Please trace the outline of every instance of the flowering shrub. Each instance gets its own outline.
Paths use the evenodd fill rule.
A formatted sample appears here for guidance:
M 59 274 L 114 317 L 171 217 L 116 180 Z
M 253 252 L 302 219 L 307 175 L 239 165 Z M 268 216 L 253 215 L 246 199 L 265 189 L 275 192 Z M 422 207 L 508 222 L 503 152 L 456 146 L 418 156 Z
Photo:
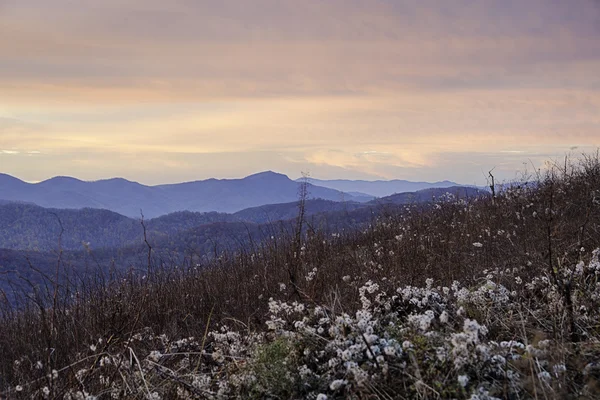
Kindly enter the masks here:
M 376 395 L 388 398 L 407 397 L 482 399 L 535 397 L 536 393 L 558 398 L 572 390 L 569 376 L 576 375 L 581 382 L 578 393 L 583 396 L 599 395 L 596 387 L 600 374 L 600 348 L 598 344 L 600 312 L 600 249 L 596 249 L 587 262 L 580 262 L 567 277 L 573 286 L 576 323 L 583 339 L 580 343 L 566 345 L 561 337 L 547 338 L 548 327 L 564 325 L 565 306 L 559 292 L 559 286 L 544 276 L 526 280 L 516 270 L 488 271 L 478 286 L 466 287 L 455 281 L 450 287 L 439 287 L 431 279 L 422 287 L 404 286 L 388 293 L 371 279 L 358 288 L 360 307 L 354 311 L 335 310 L 327 306 L 268 299 L 269 314 L 265 331 L 252 333 L 223 326 L 200 340 L 193 338 L 174 340 L 146 329 L 132 336 L 130 342 L 108 347 L 105 338 L 91 344 L 78 365 L 69 367 L 75 372 L 76 386 L 61 395 L 68 399 L 87 399 L 104 393 L 116 398 L 140 396 L 150 399 L 169 398 L 210 398 L 253 397 L 333 399 Z M 65 369 L 33 382 L 24 381 L 7 392 L 13 398 L 26 391 L 42 398 L 54 396 L 51 383 L 70 371 Z M 16 370 L 31 360 L 15 360 Z M 509 290 L 502 282 L 510 282 L 515 290 Z M 137 354 L 133 348 L 146 348 Z

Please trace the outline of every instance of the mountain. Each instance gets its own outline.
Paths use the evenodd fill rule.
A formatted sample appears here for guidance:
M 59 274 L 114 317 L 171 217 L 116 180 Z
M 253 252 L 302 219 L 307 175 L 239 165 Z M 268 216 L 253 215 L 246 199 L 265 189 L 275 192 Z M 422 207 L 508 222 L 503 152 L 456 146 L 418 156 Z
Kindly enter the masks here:
M 246 208 L 269 204 L 294 202 L 298 200 L 299 188 L 300 183 L 289 179 L 286 175 L 268 171 L 248 176 L 242 179 L 211 179 L 203 181 L 189 182 L 180 184 L 162 185 L 156 187 L 164 190 L 177 198 L 183 199 L 180 204 L 180 209 L 195 211 L 202 211 L 235 212 Z M 353 201 L 354 197 L 342 193 L 336 190 L 308 184 L 308 198 L 338 201 L 344 200 Z
M 212 179 L 174 184 L 149 186 L 119 178 L 95 181 L 83 181 L 69 177 L 56 177 L 39 183 L 31 184 L 5 174 L 0 174 L 0 199 L 7 201 L 31 202 L 46 208 L 60 208 L 77 209 L 88 208 L 105 209 L 130 217 L 139 217 L 142 211 L 146 219 L 179 211 L 209 212 L 213 211 L 231 213 L 250 207 L 254 207 L 266 204 L 292 202 L 298 199 L 300 184 L 281 174 L 270 171 L 266 171 L 240 179 Z M 330 188 L 309 184 L 308 190 L 309 198 L 319 198 L 327 200 L 368 201 L 368 197 L 355 197 Z
M 385 197 L 396 193 L 411 192 L 432 188 L 443 188 L 455 186 L 462 186 L 457 183 L 445 180 L 445 181 L 431 183 L 427 182 L 415 182 L 404 180 L 378 180 L 374 181 L 356 180 L 324 180 L 308 178 L 308 182 L 312 184 L 337 190 L 347 193 L 353 196 L 364 196 Z M 305 179 L 301 178 L 298 181 Z

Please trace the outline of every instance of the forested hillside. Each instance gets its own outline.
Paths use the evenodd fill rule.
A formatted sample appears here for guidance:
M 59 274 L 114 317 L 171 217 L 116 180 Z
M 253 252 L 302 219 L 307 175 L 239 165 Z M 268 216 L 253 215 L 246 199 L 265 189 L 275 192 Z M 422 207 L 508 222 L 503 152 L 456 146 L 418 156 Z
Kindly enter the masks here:
M 142 243 L 144 230 L 141 224 L 142 210 L 137 218 L 130 218 L 108 210 L 87 208 L 83 209 L 59 209 L 45 208 L 28 203 L 8 202 L 0 205 L 0 248 L 19 250 L 48 251 L 57 250 L 60 236 L 60 249 L 77 251 L 87 249 L 98 249 L 126 247 Z M 232 214 L 213 212 L 201 212 L 181 211 L 144 221 L 147 238 L 156 241 L 169 241 L 168 237 L 190 229 L 201 230 L 203 224 L 241 222 L 260 224 L 267 224 L 279 221 L 294 219 L 298 213 L 298 201 L 288 203 L 271 204 L 245 209 Z M 454 187 L 445 189 L 429 189 L 412 193 L 405 193 L 379 199 L 367 203 L 341 202 L 319 199 L 307 199 L 305 203 L 305 216 L 310 217 L 314 216 L 319 221 L 336 226 L 343 226 L 345 222 L 355 223 L 367 221 L 371 213 L 381 213 L 381 205 L 396 205 L 431 202 L 447 193 L 462 198 L 466 196 L 472 197 L 486 195 L 486 193 L 476 189 L 461 187 Z

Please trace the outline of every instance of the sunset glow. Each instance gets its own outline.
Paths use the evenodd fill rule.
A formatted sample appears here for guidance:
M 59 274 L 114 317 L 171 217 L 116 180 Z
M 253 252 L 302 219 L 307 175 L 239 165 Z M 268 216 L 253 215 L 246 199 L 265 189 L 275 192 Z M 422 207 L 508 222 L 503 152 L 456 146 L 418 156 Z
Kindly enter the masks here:
M 483 184 L 488 170 L 494 168 L 500 179 L 512 179 L 526 167 L 538 166 L 549 158 L 595 150 L 600 143 L 600 3 L 593 0 L 555 1 L 551 0 L 415 1 L 391 0 L 362 1 L 228 0 L 223 1 L 95 0 L 3 0 L 0 9 L 0 171 L 34 182 L 61 174 L 89 180 L 117 176 L 152 184 L 210 178 L 239 177 L 270 168 L 296 178 L 304 171 L 319 178 L 442 180 Z

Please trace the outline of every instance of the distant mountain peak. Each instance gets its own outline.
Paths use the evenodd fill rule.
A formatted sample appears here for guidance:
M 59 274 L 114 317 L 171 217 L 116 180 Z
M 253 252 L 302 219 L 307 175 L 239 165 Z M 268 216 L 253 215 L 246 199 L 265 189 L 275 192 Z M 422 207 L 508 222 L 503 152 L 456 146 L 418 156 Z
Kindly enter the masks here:
M 129 180 L 121 177 L 113 177 L 115 178 L 101 179 L 93 182 L 97 183 L 114 184 L 129 185 L 127 184 L 140 185 L 138 182 Z
M 289 176 L 269 170 L 250 175 L 243 179 L 251 180 L 264 179 L 284 179 L 289 180 Z
M 0 173 L 0 181 L 9 182 L 18 182 L 25 183 L 25 182 L 17 178 L 5 173 Z
M 455 182 L 447 180 L 445 180 L 441 181 L 435 182 L 435 184 L 451 184 L 453 186 L 462 186 Z
M 45 184 L 68 183 L 81 183 L 85 182 L 79 179 L 67 176 L 57 176 L 50 178 L 39 183 L 41 184 Z
M 100 179 L 95 182 L 129 182 L 131 183 L 133 181 L 130 181 L 124 178 L 120 177 L 114 177 L 112 178 Z

